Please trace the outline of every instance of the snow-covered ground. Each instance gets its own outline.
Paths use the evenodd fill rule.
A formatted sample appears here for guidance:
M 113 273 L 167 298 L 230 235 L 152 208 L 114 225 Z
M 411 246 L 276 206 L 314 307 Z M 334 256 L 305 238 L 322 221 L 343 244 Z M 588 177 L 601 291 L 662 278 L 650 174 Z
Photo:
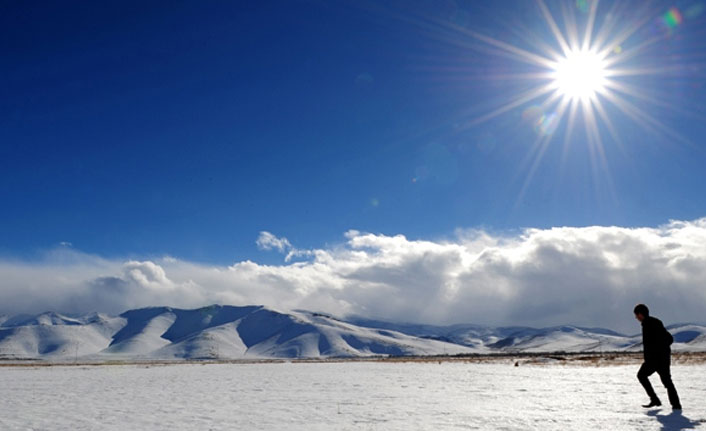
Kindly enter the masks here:
M 639 405 L 647 400 L 635 377 L 637 366 L 588 367 L 551 365 L 514 367 L 511 362 L 498 364 L 341 362 L 337 363 L 287 363 L 70 366 L 0 368 L 0 430 L 346 430 L 665 430 L 706 429 L 706 365 L 678 365 L 673 367 L 673 376 L 684 405 L 683 414 L 675 414 L 667 407 L 647 411 Z M 655 375 L 653 381 L 664 403 L 668 399 Z

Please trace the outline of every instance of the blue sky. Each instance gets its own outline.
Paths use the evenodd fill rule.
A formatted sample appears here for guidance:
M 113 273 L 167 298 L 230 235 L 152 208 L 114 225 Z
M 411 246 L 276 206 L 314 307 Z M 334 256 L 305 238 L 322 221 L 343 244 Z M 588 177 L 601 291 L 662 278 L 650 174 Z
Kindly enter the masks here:
M 501 231 L 530 227 L 605 225 L 654 226 L 672 219 L 690 220 L 706 215 L 704 152 L 704 14 L 686 19 L 634 60 L 674 68 L 667 73 L 633 79 L 636 84 L 668 105 L 693 114 L 689 117 L 663 106 L 644 104 L 646 111 L 683 136 L 687 144 L 645 129 L 615 108 L 610 114 L 623 141 L 621 148 L 603 130 L 607 165 L 594 174 L 584 132 L 578 126 L 565 153 L 562 122 L 524 192 L 530 169 L 526 159 L 537 134 L 521 117 L 530 102 L 480 124 L 469 124 L 531 85 L 522 80 L 496 80 L 492 76 L 527 69 L 525 64 L 488 52 L 465 31 L 469 30 L 524 47 L 522 32 L 529 31 L 553 45 L 552 37 L 534 2 L 425 2 L 262 2 L 129 2 L 112 5 L 95 2 L 14 3 L 2 5 L 3 69 L 0 135 L 0 249 L 8 255 L 26 255 L 67 242 L 84 251 L 111 256 L 168 254 L 195 260 L 225 263 L 259 255 L 254 241 L 263 229 L 284 236 L 306 248 L 337 242 L 348 229 L 421 238 L 450 236 L 456 228 L 480 227 Z M 655 21 L 674 3 L 655 3 Z M 628 42 L 637 44 L 645 31 L 661 31 L 651 23 Z M 569 1 L 568 6 L 580 21 L 586 16 Z M 559 3 L 547 2 L 561 23 Z M 684 10 L 700 3 L 682 1 Z M 609 7 L 601 4 L 597 19 Z
M 293 1 L 244 2 L 87 2 L 5 3 L 0 6 L 0 86 L 0 313 L 121 311 L 146 305 L 203 306 L 211 303 L 256 304 L 433 323 L 568 324 L 633 329 L 632 306 L 643 301 L 669 321 L 703 321 L 706 256 L 706 3 L 700 0 L 612 2 L 578 1 Z

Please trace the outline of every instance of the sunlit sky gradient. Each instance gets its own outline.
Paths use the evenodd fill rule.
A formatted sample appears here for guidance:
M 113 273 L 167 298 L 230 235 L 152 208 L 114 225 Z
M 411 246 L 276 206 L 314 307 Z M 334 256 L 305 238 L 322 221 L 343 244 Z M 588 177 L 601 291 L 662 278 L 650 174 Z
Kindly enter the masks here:
M 706 3 L 702 1 L 414 1 L 313 1 L 57 3 L 4 2 L 0 7 L 2 54 L 0 61 L 0 265 L 5 277 L 5 298 L 21 286 L 68 280 L 90 266 L 76 283 L 93 287 L 102 276 L 133 283 L 121 273 L 141 267 L 169 286 L 197 284 L 206 293 L 209 283 L 181 268 L 163 272 L 181 262 L 224 268 L 257 261 L 257 280 L 304 292 L 334 273 L 348 282 L 350 262 L 366 266 L 361 257 L 369 250 L 381 278 L 367 281 L 397 288 L 405 284 L 382 270 L 404 262 L 420 262 L 449 298 L 475 288 L 458 281 L 487 255 L 479 244 L 491 244 L 510 262 L 536 263 L 550 257 L 533 237 L 568 236 L 581 268 L 629 270 L 634 254 L 619 257 L 623 244 L 654 246 L 654 262 L 670 262 L 670 270 L 693 300 L 701 271 L 685 279 L 683 258 L 697 259 L 700 242 L 687 233 L 704 230 L 706 211 Z M 344 300 L 333 294 L 315 305 L 364 312 L 356 293 Z M 671 232 L 679 225 L 679 248 L 629 229 L 638 227 Z M 592 89 L 576 89 L 575 70 L 601 69 Z M 208 300 L 257 301 L 260 296 L 203 294 L 185 306 Z M 606 255 L 601 234 L 631 238 Z M 511 273 L 493 269 L 482 277 L 490 285 Z M 515 276 L 506 286 L 525 286 L 532 271 Z M 543 275 L 544 284 L 572 282 L 553 273 Z M 465 250 L 444 267 L 450 245 Z M 231 282 L 258 285 L 247 271 Z M 38 265 L 48 272 L 44 281 L 32 281 Z M 375 245 L 360 245 L 367 232 L 375 236 Z M 621 234 L 592 228 L 596 226 L 619 226 Z M 439 262 L 416 261 L 439 251 Z M 602 263 L 585 264 L 588 256 L 604 256 Z M 419 314 L 411 304 L 397 316 Z M 387 250 L 407 257 L 385 261 Z M 301 286 L 300 268 L 313 277 Z M 428 320 L 463 320 L 460 314 Z M 49 270 L 67 263 L 79 269 Z M 291 306 L 307 306 L 307 301 L 291 300 Z M 564 226 L 588 229 L 550 230 Z
M 43 5 L 9 1 L 0 5 L 2 52 L 0 59 L 0 255 L 23 259 L 62 245 L 105 257 L 173 256 L 194 261 L 227 264 L 242 260 L 281 262 L 282 257 L 255 244 L 262 230 L 284 237 L 304 250 L 343 242 L 348 229 L 419 239 L 442 239 L 453 235 L 457 228 L 482 228 L 495 233 L 558 226 L 660 226 L 671 219 L 694 220 L 706 215 L 706 6 L 703 1 L 599 2 L 593 15 L 592 1 L 408 2 L 283 1 L 233 2 L 55 2 Z M 618 41 L 608 48 L 616 70 L 612 94 L 597 94 L 604 112 L 588 125 L 580 107 L 570 128 L 571 106 L 558 97 L 544 105 L 551 93 L 532 99 L 523 96 L 547 84 L 546 69 L 523 59 L 524 52 L 547 58 L 563 51 L 556 31 L 569 41 L 572 24 L 581 38 L 589 21 L 594 20 L 593 41 L 607 21 L 606 40 Z

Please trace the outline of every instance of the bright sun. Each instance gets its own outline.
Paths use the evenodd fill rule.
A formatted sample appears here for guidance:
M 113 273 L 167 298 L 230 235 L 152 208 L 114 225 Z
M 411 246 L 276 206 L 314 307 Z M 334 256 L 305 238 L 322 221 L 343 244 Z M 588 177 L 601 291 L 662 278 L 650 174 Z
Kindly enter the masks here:
M 614 114 L 621 113 L 645 130 L 667 136 L 671 139 L 686 143 L 685 139 L 648 111 L 651 105 L 666 109 L 680 109 L 665 102 L 651 90 L 640 86 L 641 80 L 636 77 L 669 77 L 677 70 L 686 70 L 691 66 L 676 57 L 671 58 L 676 63 L 662 65 L 662 59 L 651 58 L 665 41 L 670 41 L 674 32 L 682 22 L 681 14 L 675 6 L 659 18 L 660 29 L 653 28 L 656 15 L 663 6 L 633 7 L 647 2 L 604 2 L 599 15 L 599 0 L 554 2 L 551 9 L 544 0 L 536 0 L 536 4 L 546 24 L 546 29 L 536 33 L 530 32 L 518 45 L 464 28 L 464 34 L 474 38 L 471 48 L 478 42 L 478 49 L 495 55 L 500 60 L 511 59 L 518 63 L 517 72 L 505 73 L 506 68 L 500 68 L 492 79 L 517 81 L 519 93 L 506 93 L 507 100 L 488 112 L 473 119 L 468 125 L 476 125 L 521 107 L 523 123 L 532 127 L 537 136 L 528 153 L 529 170 L 519 198 L 524 195 L 559 127 L 564 137 L 562 161 L 572 143 L 582 141 L 574 135 L 577 126 L 585 130 L 585 140 L 594 174 L 604 172 L 610 183 L 606 151 L 603 141 L 604 136 L 610 135 L 612 142 L 622 146 L 618 125 L 625 119 Z M 564 19 L 563 26 L 555 20 L 552 10 L 560 7 Z M 575 3 L 577 8 L 573 13 L 567 5 Z M 624 15 L 624 22 L 619 22 L 614 17 Z M 545 39 L 545 33 L 553 35 L 553 39 Z M 489 75 L 485 69 L 481 76 Z
M 603 58 L 598 54 L 594 52 L 586 50 L 569 51 L 565 57 L 556 62 L 554 69 L 553 76 L 554 83 L 559 92 L 568 99 L 586 101 L 593 99 L 597 93 L 603 93 L 606 77 L 606 67 Z

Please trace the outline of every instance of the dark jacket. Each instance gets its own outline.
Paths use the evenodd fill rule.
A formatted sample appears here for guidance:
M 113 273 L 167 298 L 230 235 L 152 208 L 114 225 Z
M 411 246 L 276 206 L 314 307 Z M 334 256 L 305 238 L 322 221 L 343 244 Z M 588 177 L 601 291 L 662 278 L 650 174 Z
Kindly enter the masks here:
M 670 354 L 670 346 L 673 341 L 673 337 L 666 329 L 660 320 L 651 316 L 647 316 L 642 322 L 643 349 L 645 362 L 669 362 Z

